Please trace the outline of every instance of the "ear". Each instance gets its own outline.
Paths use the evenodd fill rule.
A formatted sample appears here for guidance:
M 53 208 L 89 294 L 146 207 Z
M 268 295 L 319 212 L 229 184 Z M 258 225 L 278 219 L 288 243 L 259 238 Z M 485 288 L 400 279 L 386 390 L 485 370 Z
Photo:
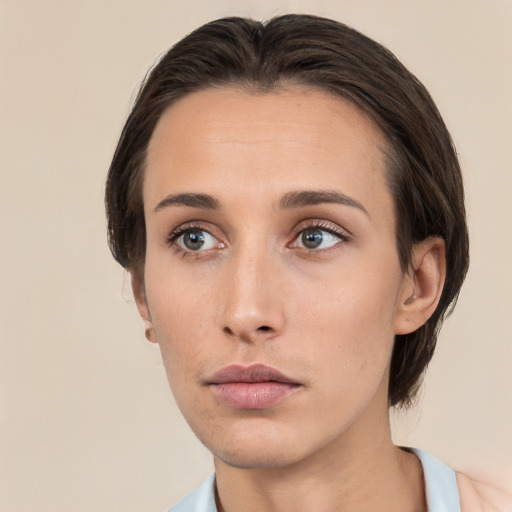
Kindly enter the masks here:
M 439 302 L 445 281 L 446 273 L 445 247 L 443 239 L 436 237 L 431 237 L 414 245 L 413 250 L 411 268 L 404 278 L 395 315 L 395 334 L 408 334 L 418 329 L 428 320 L 435 310 Z
M 145 291 L 145 287 L 142 278 L 136 274 L 133 270 L 130 274 L 131 278 L 132 291 L 134 296 L 139 313 L 144 323 L 145 336 L 149 342 L 157 343 L 156 333 L 152 322 Z

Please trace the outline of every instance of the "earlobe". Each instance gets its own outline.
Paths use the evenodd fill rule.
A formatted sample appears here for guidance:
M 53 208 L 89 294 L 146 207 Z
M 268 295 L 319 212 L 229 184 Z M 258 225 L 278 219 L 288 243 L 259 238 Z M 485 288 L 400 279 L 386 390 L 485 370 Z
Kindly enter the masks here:
M 133 271 L 130 273 L 131 277 L 131 281 L 132 289 L 138 310 L 144 324 L 144 330 L 146 339 L 153 343 L 158 343 L 152 321 L 147 301 L 144 283 L 143 283 L 141 278 Z
M 438 237 L 431 237 L 414 245 L 410 272 L 405 276 L 395 316 L 395 334 L 408 334 L 420 328 L 430 317 L 434 312 L 439 302 L 445 281 L 446 271 L 445 248 L 444 241 Z

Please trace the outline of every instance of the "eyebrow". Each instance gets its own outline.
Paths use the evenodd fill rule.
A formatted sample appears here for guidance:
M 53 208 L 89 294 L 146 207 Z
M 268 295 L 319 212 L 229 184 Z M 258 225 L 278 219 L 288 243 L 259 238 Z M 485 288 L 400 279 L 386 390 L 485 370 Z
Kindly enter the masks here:
M 344 205 L 357 208 L 364 212 L 368 216 L 370 216 L 368 212 L 360 202 L 353 198 L 337 191 L 331 191 L 296 191 L 290 192 L 284 195 L 280 202 L 280 209 L 289 209 L 321 204 L 327 203 L 331 203 Z
M 282 198 L 279 204 L 280 209 L 290 209 L 303 207 L 327 203 L 339 204 L 357 208 L 364 212 L 369 217 L 368 212 L 360 202 L 355 199 L 340 192 L 334 191 L 314 191 L 293 191 L 285 194 Z M 166 197 L 156 205 L 154 212 L 157 212 L 164 208 L 174 206 L 184 206 L 208 210 L 221 210 L 220 204 L 212 195 L 197 193 L 182 193 L 178 194 L 171 194 Z
M 172 206 L 186 206 L 194 208 L 198 208 L 208 210 L 220 210 L 221 208 L 219 202 L 211 196 L 207 194 L 193 193 L 181 193 L 179 194 L 170 194 L 157 204 L 154 210 L 155 213 L 164 208 Z

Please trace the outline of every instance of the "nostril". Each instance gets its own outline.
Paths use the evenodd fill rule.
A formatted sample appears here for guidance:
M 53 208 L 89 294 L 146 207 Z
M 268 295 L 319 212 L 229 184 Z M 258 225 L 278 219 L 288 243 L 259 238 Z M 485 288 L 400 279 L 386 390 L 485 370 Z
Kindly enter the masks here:
M 257 333 L 269 333 L 275 330 L 271 327 L 266 325 L 258 326 L 254 331 L 242 329 L 239 331 L 228 326 L 223 327 L 223 332 L 230 337 L 238 338 L 244 339 L 251 340 L 253 336 Z

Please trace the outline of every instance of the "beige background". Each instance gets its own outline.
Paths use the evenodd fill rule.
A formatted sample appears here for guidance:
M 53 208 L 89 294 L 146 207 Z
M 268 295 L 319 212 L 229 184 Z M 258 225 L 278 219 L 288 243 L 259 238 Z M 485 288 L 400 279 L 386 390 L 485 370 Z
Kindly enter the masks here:
M 456 141 L 466 178 L 472 245 L 472 267 L 456 312 L 445 327 L 436 356 L 430 368 L 421 405 L 396 421 L 396 442 L 425 448 L 455 467 L 482 474 L 512 489 L 512 206 L 512 1 L 278 1 L 174 1 L 162 2 L 120 1 L 56 2 L 0 1 L 0 172 L 1 272 L 0 335 L 0 512 L 26 512 L 161 511 L 201 481 L 211 469 L 210 457 L 188 430 L 171 398 L 157 348 L 145 342 L 126 277 L 107 252 L 102 200 L 104 176 L 133 94 L 148 67 L 169 45 L 203 22 L 222 15 L 239 14 L 262 18 L 293 11 L 327 15 L 351 24 L 389 47 L 424 81 L 436 100 Z

